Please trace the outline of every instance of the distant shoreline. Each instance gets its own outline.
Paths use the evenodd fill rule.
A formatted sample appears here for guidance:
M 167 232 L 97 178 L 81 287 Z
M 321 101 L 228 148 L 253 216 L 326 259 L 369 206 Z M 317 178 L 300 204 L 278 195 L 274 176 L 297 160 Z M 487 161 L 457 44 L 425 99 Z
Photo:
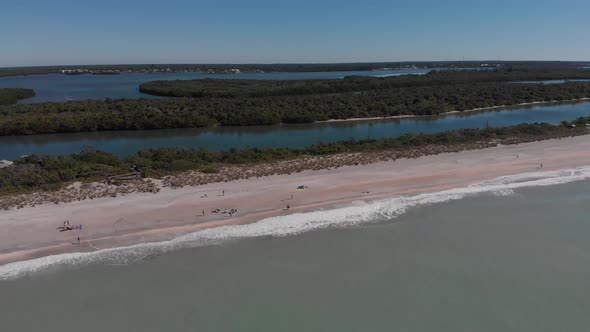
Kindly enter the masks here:
M 480 62 L 438 62 L 389 62 L 367 63 L 318 63 L 296 64 L 163 64 L 153 65 L 141 64 L 119 65 L 75 65 L 53 66 L 9 67 L 0 67 L 0 77 L 58 74 L 66 72 L 81 74 L 105 71 L 117 71 L 121 73 L 169 73 L 200 72 L 204 74 L 228 74 L 251 73 L 283 73 L 316 72 L 361 71 L 381 71 L 427 69 L 448 68 L 460 68 L 459 64 L 476 68 L 480 68 Z

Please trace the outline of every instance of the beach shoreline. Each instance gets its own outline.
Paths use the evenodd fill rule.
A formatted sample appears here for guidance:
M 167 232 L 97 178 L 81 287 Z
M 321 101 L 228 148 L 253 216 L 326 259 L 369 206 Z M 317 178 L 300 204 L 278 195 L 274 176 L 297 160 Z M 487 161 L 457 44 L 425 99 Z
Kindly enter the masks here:
M 294 174 L 277 175 L 172 189 L 164 188 L 158 193 L 134 193 L 118 197 L 109 197 L 65 203 L 43 205 L 0 211 L 0 226 L 4 229 L 0 236 L 0 265 L 58 254 L 93 251 L 150 242 L 167 241 L 179 236 L 202 230 L 223 226 L 248 224 L 269 218 L 345 206 L 358 201 L 368 202 L 397 196 L 436 192 L 466 186 L 502 176 L 538 171 L 549 171 L 590 165 L 590 135 L 574 137 L 425 156 L 413 159 L 402 159 L 341 167 L 336 170 L 309 170 Z M 59 232 L 56 228 L 68 219 L 72 225 L 83 224 L 83 230 Z M 230 216 L 211 212 L 215 208 L 224 210 L 237 209 L 238 213 Z M 77 235 L 81 238 L 81 244 L 75 244 Z M 301 185 L 310 187 L 302 190 L 296 188 Z

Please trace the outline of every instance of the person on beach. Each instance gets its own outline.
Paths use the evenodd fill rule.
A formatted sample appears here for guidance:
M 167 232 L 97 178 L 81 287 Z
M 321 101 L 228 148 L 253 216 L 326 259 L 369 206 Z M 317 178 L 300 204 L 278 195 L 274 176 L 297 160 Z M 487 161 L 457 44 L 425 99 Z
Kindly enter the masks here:
M 204 216 L 205 215 L 205 211 L 203 209 L 202 211 L 202 215 Z
M 288 211 L 290 209 L 290 205 L 288 204 L 286 208 Z
M 70 227 L 69 220 L 65 220 L 67 221 L 64 221 L 64 225 L 61 230 L 62 231 L 68 231 L 73 229 Z

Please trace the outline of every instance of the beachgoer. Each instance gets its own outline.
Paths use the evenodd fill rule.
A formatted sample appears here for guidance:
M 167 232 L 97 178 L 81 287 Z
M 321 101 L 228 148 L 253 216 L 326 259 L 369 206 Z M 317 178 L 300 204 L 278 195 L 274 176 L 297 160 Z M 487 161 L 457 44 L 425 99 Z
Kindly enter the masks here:
M 202 215 L 204 216 L 205 215 L 205 211 L 203 209 L 202 211 Z
M 293 194 L 291 194 L 291 199 L 293 199 Z
M 222 196 L 224 196 L 224 189 L 222 192 Z
M 287 209 L 290 209 L 290 205 L 287 205 Z
M 540 165 L 540 168 L 544 167 L 543 166 L 542 162 Z

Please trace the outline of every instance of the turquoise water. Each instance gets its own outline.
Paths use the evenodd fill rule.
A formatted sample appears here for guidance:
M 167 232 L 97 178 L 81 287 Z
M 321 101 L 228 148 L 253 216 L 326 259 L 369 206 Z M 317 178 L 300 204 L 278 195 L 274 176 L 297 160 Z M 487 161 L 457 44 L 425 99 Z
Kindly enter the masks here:
M 199 72 L 161 73 L 123 73 L 119 75 L 66 75 L 58 74 L 0 77 L 0 87 L 19 88 L 30 88 L 36 91 L 36 96 L 22 101 L 22 103 L 59 102 L 73 100 L 95 99 L 144 98 L 155 98 L 139 92 L 139 85 L 146 82 L 157 80 L 198 79 L 202 78 L 280 80 L 317 79 L 337 79 L 352 75 L 375 76 L 393 76 L 411 74 L 425 74 L 431 69 L 412 69 L 408 70 L 351 71 L 328 72 L 268 73 L 216 74 L 203 74 Z
M 512 195 L 503 197 L 486 194 L 449 202 L 412 208 L 398 218 L 344 228 L 331 228 L 285 237 L 263 237 L 225 241 L 215 245 L 182 250 L 160 255 L 156 254 L 127 266 L 95 264 L 81 268 L 59 269 L 12 281 L 0 281 L 0 330 L 5 331 L 273 331 L 432 331 L 525 332 L 586 331 L 590 329 L 590 256 L 589 181 L 554 186 L 520 189 Z
M 122 156 L 132 154 L 141 149 L 153 147 L 187 147 L 194 148 L 201 147 L 212 150 L 226 150 L 232 148 L 261 147 L 301 147 L 319 143 L 353 139 L 396 137 L 406 133 L 432 133 L 464 128 L 482 128 L 486 126 L 507 126 L 516 124 L 537 122 L 558 123 L 564 120 L 571 120 L 583 116 L 590 116 L 590 102 L 578 103 L 541 105 L 508 109 L 499 111 L 463 114 L 429 118 L 305 124 L 301 125 L 287 125 L 252 127 L 224 127 L 200 129 L 183 129 L 139 131 L 106 132 L 0 137 L 0 159 L 13 160 L 23 155 L 34 154 L 48 154 L 55 155 L 77 153 L 85 146 L 90 146 Z

